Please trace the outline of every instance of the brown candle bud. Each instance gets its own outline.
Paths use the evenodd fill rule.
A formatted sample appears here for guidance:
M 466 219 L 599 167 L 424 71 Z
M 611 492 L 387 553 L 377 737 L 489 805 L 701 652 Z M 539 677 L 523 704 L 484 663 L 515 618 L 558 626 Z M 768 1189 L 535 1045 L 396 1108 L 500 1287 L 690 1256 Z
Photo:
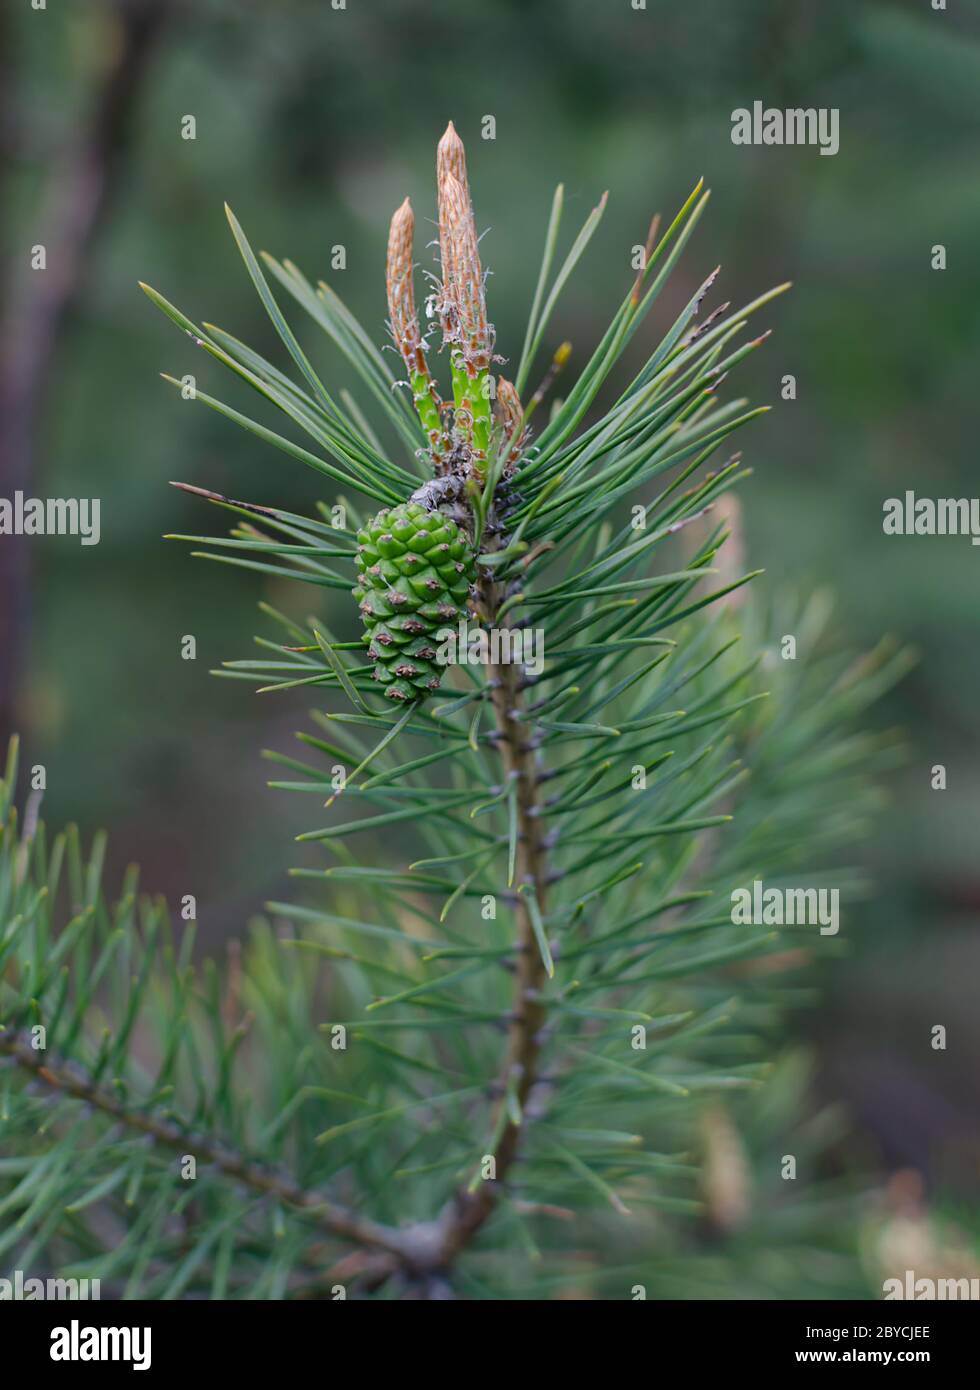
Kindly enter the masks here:
M 439 182 L 440 224 L 445 226 L 446 244 L 443 260 L 444 299 L 452 306 L 454 341 L 458 341 L 468 368 L 472 372 L 485 369 L 489 366 L 490 348 L 482 270 L 472 209 L 464 188 L 450 172 L 446 171 Z
M 390 224 L 386 271 L 386 286 L 390 323 L 395 344 L 411 370 L 415 364 L 415 353 L 420 341 L 414 294 L 412 257 L 414 232 L 414 217 L 410 202 L 407 197 L 394 214 Z

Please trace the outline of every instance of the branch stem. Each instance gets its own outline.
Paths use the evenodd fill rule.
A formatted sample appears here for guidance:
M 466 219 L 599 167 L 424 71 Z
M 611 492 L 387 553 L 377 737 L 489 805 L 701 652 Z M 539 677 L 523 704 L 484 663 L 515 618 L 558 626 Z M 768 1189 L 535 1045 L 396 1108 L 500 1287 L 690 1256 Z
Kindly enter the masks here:
M 540 998 L 546 971 L 536 938 L 528 892 L 518 892 L 516 899 L 515 984 L 506 1048 L 497 1087 L 498 1101 L 490 1132 L 494 1135 L 495 1177 L 461 1191 L 445 1216 L 441 1256 L 444 1269 L 474 1237 L 492 1213 L 502 1185 L 517 1156 L 527 1114 L 527 1103 L 536 1084 L 546 1012 Z M 517 888 L 532 889 L 538 908 L 544 913 L 547 875 L 544 817 L 540 813 L 539 785 L 541 778 L 530 725 L 525 716 L 520 666 L 511 663 L 490 667 L 488 674 L 497 733 L 496 743 L 503 765 L 503 781 L 516 787 L 518 829 L 515 878 Z M 496 622 L 506 597 L 505 586 L 489 579 L 480 583 L 480 614 L 489 627 Z

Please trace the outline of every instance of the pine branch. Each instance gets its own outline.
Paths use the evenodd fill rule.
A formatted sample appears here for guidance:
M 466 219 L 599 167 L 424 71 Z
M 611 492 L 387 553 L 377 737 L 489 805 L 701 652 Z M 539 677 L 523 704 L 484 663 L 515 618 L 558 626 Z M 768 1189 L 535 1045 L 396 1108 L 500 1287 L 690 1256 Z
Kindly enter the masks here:
M 643 266 L 590 357 L 534 437 L 528 424 L 569 354 L 560 346 L 538 392 L 520 399 L 562 293 L 607 206 L 604 194 L 553 276 L 563 198 L 556 194 L 515 384 L 493 376 L 494 337 L 462 142 L 450 124 L 436 155 L 441 274 L 428 307 L 441 327 L 450 389 L 439 386 L 415 308 L 412 205 L 406 200 L 391 219 L 386 280 L 391 333 L 409 380 L 400 394 L 370 337 L 326 284 L 315 289 L 290 262 L 255 256 L 236 218 L 228 218 L 250 279 L 275 328 L 296 379 L 220 329 L 194 323 L 152 289 L 146 293 L 198 348 L 242 379 L 306 441 L 302 444 L 198 391 L 197 400 L 371 503 L 364 514 L 345 497 L 313 519 L 204 492 L 238 519 L 230 537 L 207 539 L 209 559 L 324 590 L 351 588 L 365 628 L 362 643 L 336 641 L 319 614 L 300 622 L 271 611 L 280 639 L 259 638 L 260 659 L 228 663 L 220 674 L 270 690 L 306 686 L 327 698 L 300 758 L 270 753 L 290 778 L 272 784 L 324 799 L 322 822 L 298 838 L 327 857 L 296 876 L 331 894 L 325 905 L 270 904 L 299 934 L 249 967 L 271 1046 L 283 1017 L 296 1032 L 298 1057 L 278 1051 L 273 1097 L 250 1144 L 234 1050 L 213 994 L 202 1013 L 217 1033 L 218 1079 L 198 1107 L 227 1118 L 237 1154 L 288 1141 L 299 1194 L 353 1191 L 354 1207 L 329 1206 L 334 1232 L 370 1246 L 371 1278 L 427 1298 L 470 1282 L 475 1249 L 535 1244 L 527 1214 L 546 1206 L 623 1215 L 645 1207 L 680 1216 L 696 1211 L 696 1167 L 683 1158 L 707 1099 L 753 1092 L 767 1077 L 766 1042 L 801 993 L 788 969 L 811 956 L 763 924 L 736 924 L 730 895 L 756 876 L 819 871 L 825 854 L 875 805 L 863 771 L 891 754 L 886 742 L 851 738 L 860 703 L 902 673 L 902 657 L 883 652 L 849 684 L 815 658 L 820 625 L 805 612 L 809 659 L 770 703 L 759 660 L 775 631 L 742 596 L 750 575 L 728 561 L 722 499 L 745 474 L 739 452 L 712 466 L 717 449 L 764 410 L 718 398 L 721 381 L 768 337 L 740 338 L 749 319 L 787 287 L 700 315 L 719 271 L 709 273 L 602 414 L 590 412 L 660 295 L 708 203 L 700 182 L 665 228 L 652 221 Z M 410 458 L 409 468 L 389 458 L 355 400 L 330 393 L 281 310 L 272 288 L 282 287 L 353 365 Z M 528 634 L 531 620 L 547 634 L 548 656 L 540 666 L 491 645 Z M 487 646 L 474 662 L 439 653 L 445 633 L 473 625 Z M 229 1215 L 214 1194 L 214 1239 Z M 829 812 L 845 794 L 854 822 Z M 271 1255 L 270 1288 L 289 1268 Z M 750 639 L 739 656 L 736 609 Z M 164 1055 L 180 1041 L 164 1027 Z M 299 1235 L 288 1258 L 308 1255 Z M 30 1007 L 19 979 L 17 1009 Z
M 242 1156 L 215 1137 L 197 1131 L 193 1133 L 174 1120 L 165 1119 L 135 1108 L 93 1081 L 79 1069 L 37 1052 L 26 1034 L 9 1034 L 0 1030 L 0 1054 L 52 1092 L 76 1099 L 107 1117 L 179 1153 L 191 1152 L 258 1195 L 274 1197 L 314 1220 L 326 1232 L 372 1250 L 379 1250 L 403 1260 L 407 1253 L 405 1240 L 395 1231 L 362 1218 L 298 1184 L 287 1174 L 273 1171 Z

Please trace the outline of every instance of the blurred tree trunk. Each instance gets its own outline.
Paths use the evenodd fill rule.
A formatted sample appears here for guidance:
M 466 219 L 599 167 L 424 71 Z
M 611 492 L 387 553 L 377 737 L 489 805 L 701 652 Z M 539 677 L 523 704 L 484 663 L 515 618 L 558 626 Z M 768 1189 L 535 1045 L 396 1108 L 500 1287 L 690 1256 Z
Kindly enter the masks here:
M 18 228 L 4 252 L 6 286 L 0 320 L 0 478 L 4 497 L 21 490 L 30 495 L 37 488 L 42 413 L 60 340 L 82 288 L 93 245 L 115 190 L 148 64 L 174 4 L 172 0 L 115 0 L 105 8 L 112 51 L 91 99 L 88 115 L 52 160 L 36 220 L 26 232 Z M 7 536 L 0 539 L 0 732 L 5 736 L 17 725 L 17 701 L 31 606 L 29 557 L 25 537 Z M 0 21 L 0 46 L 6 70 L 0 73 L 5 98 L 1 121 L 5 168 L 19 156 L 17 92 L 8 12 Z M 30 246 L 37 242 L 46 246 L 46 269 L 41 272 L 30 269 Z

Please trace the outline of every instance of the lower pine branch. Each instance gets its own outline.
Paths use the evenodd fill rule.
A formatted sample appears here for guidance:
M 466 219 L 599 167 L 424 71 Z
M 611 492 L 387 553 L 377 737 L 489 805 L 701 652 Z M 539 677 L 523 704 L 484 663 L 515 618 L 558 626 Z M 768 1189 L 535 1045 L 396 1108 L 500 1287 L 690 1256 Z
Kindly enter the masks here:
M 81 1069 L 62 1060 L 50 1059 L 35 1049 L 22 1034 L 0 1031 L 0 1057 L 29 1075 L 53 1095 L 60 1094 L 82 1101 L 90 1108 L 178 1153 L 190 1152 L 251 1191 L 275 1198 L 305 1215 L 331 1235 L 392 1257 L 393 1265 L 406 1257 L 400 1232 L 367 1220 L 327 1199 L 323 1194 L 302 1187 L 289 1175 L 250 1160 L 215 1137 L 190 1130 L 177 1121 L 131 1107 L 123 1099 L 92 1081 Z
M 546 975 L 525 889 L 532 889 L 543 913 L 546 894 L 546 852 L 542 819 L 539 813 L 538 768 L 530 724 L 519 717 L 523 707 L 519 665 L 505 664 L 488 670 L 498 746 L 505 778 L 516 786 L 517 820 L 514 993 L 491 1127 L 495 1168 L 493 1180 L 477 1180 L 459 1191 L 439 1219 L 399 1228 L 377 1224 L 298 1184 L 290 1175 L 264 1166 L 233 1150 L 216 1137 L 193 1132 L 176 1121 L 136 1109 L 68 1063 L 46 1059 L 21 1034 L 0 1032 L 0 1054 L 52 1091 L 76 1098 L 101 1113 L 177 1152 L 192 1152 L 247 1189 L 275 1198 L 313 1220 L 321 1229 L 366 1253 L 342 1259 L 335 1272 L 341 1277 L 345 1266 L 375 1287 L 392 1276 L 402 1276 L 412 1297 L 451 1297 L 446 1277 L 457 1256 L 469 1245 L 491 1215 L 518 1152 L 537 1076 L 546 1014 L 540 998 Z M 492 583 L 484 595 L 484 621 L 492 623 L 500 598 Z

